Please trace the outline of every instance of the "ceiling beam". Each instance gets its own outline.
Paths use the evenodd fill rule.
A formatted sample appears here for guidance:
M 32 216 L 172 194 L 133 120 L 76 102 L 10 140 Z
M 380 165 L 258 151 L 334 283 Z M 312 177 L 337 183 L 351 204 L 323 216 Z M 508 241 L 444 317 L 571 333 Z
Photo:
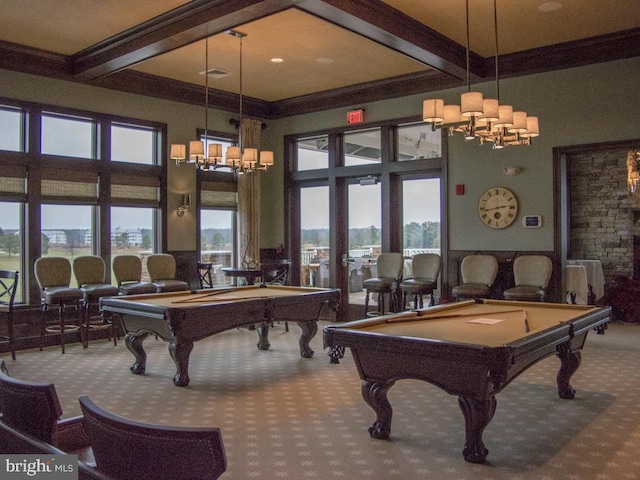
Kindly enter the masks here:
M 237 26 L 292 7 L 292 0 L 194 0 L 179 7 L 78 52 L 70 57 L 71 72 L 80 79 L 94 79 L 121 71 L 154 57 L 182 47 Z
M 198 41 L 210 36 L 289 8 L 297 8 L 358 34 L 407 56 L 434 69 L 458 79 L 464 79 L 466 74 L 466 49 L 419 22 L 379 0 L 304 0 L 296 2 L 291 0 L 242 0 L 228 1 L 195 0 L 76 53 L 69 58 L 71 72 L 80 79 L 94 79 L 121 71 L 154 57 Z M 474 81 L 482 76 L 483 59 L 472 52 L 470 56 L 470 70 Z

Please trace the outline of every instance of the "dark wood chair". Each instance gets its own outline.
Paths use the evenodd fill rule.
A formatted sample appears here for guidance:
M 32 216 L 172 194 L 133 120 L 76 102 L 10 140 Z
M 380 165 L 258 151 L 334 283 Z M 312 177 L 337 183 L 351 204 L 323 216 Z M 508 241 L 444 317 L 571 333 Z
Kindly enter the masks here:
M 218 428 L 174 427 L 148 424 L 127 419 L 113 414 L 97 406 L 87 395 L 79 397 L 79 401 L 84 415 L 84 424 L 90 439 L 98 469 L 108 475 L 121 480 L 135 479 L 140 480 L 215 480 L 226 471 L 227 463 L 221 432 Z
M 93 457 L 89 443 L 89 439 L 84 430 L 82 416 L 61 419 L 63 413 L 55 387 L 52 383 L 38 383 L 21 380 L 8 376 L 6 365 L 0 365 L 0 412 L 2 416 L 2 421 L 21 432 L 32 436 L 44 442 L 52 445 L 67 453 L 77 454 L 82 461 L 93 462 Z
M 213 265 L 211 262 L 197 262 L 197 268 L 199 281 L 199 285 L 201 289 L 210 288 L 214 288 L 212 275 Z
M 282 260 L 275 262 L 266 262 L 261 264 L 261 275 L 262 283 L 270 285 L 276 284 L 283 285 L 287 285 L 288 276 L 291 265 L 291 262 L 287 260 Z
M 286 285 L 288 280 L 288 276 L 291 265 L 291 262 L 287 260 L 282 260 L 275 262 L 266 262 L 261 264 L 261 279 L 263 284 L 270 285 Z M 289 328 L 288 321 L 285 321 L 285 331 L 288 332 Z
M 63 455 L 67 453 L 31 435 L 22 432 L 1 420 L 0 421 L 0 454 L 29 455 Z M 78 472 L 77 476 L 78 480 L 113 480 L 112 478 L 102 473 L 95 468 L 81 461 L 78 461 Z
M 0 342 L 5 342 L 8 344 L 11 354 L 13 360 L 17 359 L 14 344 L 14 331 L 13 308 L 17 287 L 19 275 L 18 271 L 6 270 L 0 270 L 0 314 L 5 318 L 6 328 L 6 335 L 0 336 Z

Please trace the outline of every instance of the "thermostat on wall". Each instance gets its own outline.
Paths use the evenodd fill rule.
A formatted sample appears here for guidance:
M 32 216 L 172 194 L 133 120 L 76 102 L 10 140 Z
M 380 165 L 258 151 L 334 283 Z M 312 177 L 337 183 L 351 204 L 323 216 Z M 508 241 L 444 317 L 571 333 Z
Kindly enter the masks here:
M 522 221 L 523 227 L 528 228 L 540 228 L 542 225 L 542 217 L 539 215 L 527 215 L 523 216 Z

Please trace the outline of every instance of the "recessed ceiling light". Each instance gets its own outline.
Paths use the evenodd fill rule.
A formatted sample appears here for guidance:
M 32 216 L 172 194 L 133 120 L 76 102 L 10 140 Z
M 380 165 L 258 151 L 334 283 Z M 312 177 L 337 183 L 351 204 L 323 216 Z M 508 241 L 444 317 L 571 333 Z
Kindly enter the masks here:
M 555 2 L 554 1 L 550 2 L 547 2 L 543 3 L 538 7 L 540 11 L 545 12 L 549 12 L 558 10 L 562 8 L 563 4 L 559 2 Z
M 325 64 L 329 64 L 334 62 L 334 59 L 325 57 L 319 57 L 321 58 L 317 58 L 316 61 L 318 63 Z
M 282 63 L 284 60 L 282 58 L 274 57 L 276 58 L 271 58 L 271 62 L 276 63 Z

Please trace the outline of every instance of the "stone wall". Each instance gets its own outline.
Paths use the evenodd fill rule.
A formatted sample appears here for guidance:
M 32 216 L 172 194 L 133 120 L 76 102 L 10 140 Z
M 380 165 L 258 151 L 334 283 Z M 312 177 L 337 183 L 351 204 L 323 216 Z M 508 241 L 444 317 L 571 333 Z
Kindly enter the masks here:
M 627 163 L 628 149 L 602 151 L 568 156 L 568 165 L 570 200 L 570 240 L 568 258 L 577 259 L 599 259 L 602 263 L 606 283 L 610 284 L 615 276 L 633 277 L 634 271 L 634 236 L 640 237 L 640 191 L 637 197 L 628 195 L 627 180 Z

